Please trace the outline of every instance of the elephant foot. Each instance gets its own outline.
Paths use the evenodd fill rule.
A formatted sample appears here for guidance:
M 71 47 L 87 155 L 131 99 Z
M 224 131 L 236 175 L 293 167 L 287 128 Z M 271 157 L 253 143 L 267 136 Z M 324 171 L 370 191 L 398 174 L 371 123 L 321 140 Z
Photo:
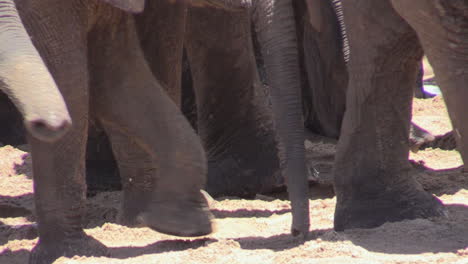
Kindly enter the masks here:
M 435 136 L 428 131 L 420 127 L 413 123 L 411 124 L 409 140 L 410 146 L 410 150 L 415 153 L 419 151 L 423 145 L 426 145 L 435 140 Z
M 202 236 L 212 233 L 213 229 L 211 221 L 213 217 L 207 206 L 206 198 L 200 193 L 196 200 L 186 200 L 184 201 L 176 200 L 160 202 L 155 202 L 148 204 L 143 208 L 137 209 L 145 203 L 134 203 L 134 206 L 127 206 L 128 210 L 124 209 L 120 219 L 120 223 L 129 226 L 143 226 L 148 227 L 156 231 L 170 235 L 186 237 Z
M 72 240 L 63 241 L 43 242 L 39 241 L 38 243 L 32 251 L 29 260 L 29 264 L 51 264 L 57 259 L 63 256 L 67 257 L 80 256 L 93 256 L 97 257 L 102 256 L 110 256 L 108 249 L 105 245 L 91 237 L 86 235 L 83 233 L 79 238 L 75 238 Z
M 206 206 L 201 206 L 197 203 L 181 202 L 174 201 L 176 202 L 170 202 L 154 204 L 145 212 L 144 212 L 138 217 L 140 222 L 144 225 L 156 231 L 170 235 L 188 237 L 201 236 L 210 234 L 213 230 L 211 220 L 213 217 Z
M 419 183 L 411 179 L 410 182 L 393 186 L 388 185 L 379 193 L 375 195 L 372 193 L 360 190 L 360 194 L 354 194 L 354 196 L 360 196 L 355 198 L 341 194 L 337 191 L 338 202 L 337 203 L 335 213 L 334 227 L 336 231 L 341 231 L 354 228 L 372 228 L 377 227 L 387 222 L 396 222 L 409 219 L 426 218 L 432 217 L 447 216 L 447 211 L 441 201 L 429 193 L 423 190 Z
M 419 149 L 432 148 L 439 148 L 443 150 L 453 150 L 457 148 L 456 139 L 453 130 L 443 135 L 439 135 L 435 137 L 435 140 L 422 145 Z

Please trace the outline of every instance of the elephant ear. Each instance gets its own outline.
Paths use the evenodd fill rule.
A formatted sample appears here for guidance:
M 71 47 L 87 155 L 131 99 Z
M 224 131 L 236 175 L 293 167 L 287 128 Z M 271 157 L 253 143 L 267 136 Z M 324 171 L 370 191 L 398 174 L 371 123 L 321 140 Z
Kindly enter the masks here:
M 101 0 L 113 6 L 123 10 L 127 12 L 134 13 L 139 13 L 143 11 L 144 10 L 145 0 Z

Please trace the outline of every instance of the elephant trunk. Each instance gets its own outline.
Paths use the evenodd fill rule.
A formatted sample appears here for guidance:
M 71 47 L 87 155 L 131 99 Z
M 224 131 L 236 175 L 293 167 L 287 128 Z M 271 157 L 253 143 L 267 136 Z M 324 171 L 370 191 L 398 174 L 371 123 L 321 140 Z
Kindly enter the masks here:
M 253 6 L 253 20 L 264 60 L 267 76 L 271 89 L 271 93 L 276 126 L 284 157 L 283 172 L 286 178 L 288 190 L 291 202 L 293 218 L 292 229 L 293 235 L 301 234 L 306 236 L 309 229 L 309 218 L 307 174 L 305 164 L 304 132 L 302 116 L 301 88 L 296 29 L 292 2 L 288 0 L 257 0 Z
M 25 125 L 29 132 L 35 137 L 41 140 L 48 141 L 52 141 L 57 139 L 65 133 L 71 125 L 71 120 L 63 98 L 40 56 L 34 47 L 19 17 L 18 12 L 12 0 L 0 1 L 0 80 L 1 82 L 0 87 L 10 98 L 23 116 Z

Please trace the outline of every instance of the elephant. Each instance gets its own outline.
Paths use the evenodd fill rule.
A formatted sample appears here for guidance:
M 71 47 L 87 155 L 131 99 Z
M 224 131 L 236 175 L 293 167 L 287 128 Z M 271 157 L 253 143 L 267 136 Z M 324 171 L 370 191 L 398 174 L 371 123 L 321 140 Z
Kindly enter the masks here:
M 23 25 L 13 0 L 0 1 L 0 40 L 1 38 L 0 51 L 1 56 L 0 75 L 1 83 L 0 88 L 9 98 L 14 104 L 21 114 L 24 125 L 32 136 L 39 140 L 50 142 L 57 140 L 65 134 L 70 127 L 72 122 L 63 98 L 42 59 L 33 45 Z
M 195 79 L 194 85 L 191 89 L 196 106 L 196 128 L 208 154 L 208 173 L 206 190 L 213 196 L 232 195 L 243 197 L 251 197 L 260 192 L 268 191 L 280 181 L 278 149 L 271 115 L 266 108 L 267 102 L 257 77 L 256 67 L 252 62 L 252 50 L 247 39 L 249 14 L 242 11 L 234 12 L 208 6 L 184 6 L 181 2 L 173 4 L 166 0 L 159 0 L 148 4 L 144 12 L 136 17 L 143 49 L 155 76 L 164 83 L 168 93 L 175 102 L 182 107 L 182 93 L 186 92 L 186 86 L 181 90 L 181 64 L 171 67 L 161 67 L 160 61 L 182 62 L 183 49 L 185 45 L 186 62 L 190 61 L 191 77 Z M 160 16 L 159 11 L 180 22 L 182 16 L 186 22 L 179 26 L 184 35 L 156 30 L 161 20 L 167 21 L 166 16 Z M 158 39 L 172 39 L 170 47 L 162 46 Z M 235 67 L 242 64 L 246 67 Z M 238 46 L 243 47 L 242 51 Z
M 464 1 L 437 1 L 419 0 L 409 1 L 391 0 L 383 1 L 361 0 L 342 1 L 350 49 L 349 73 L 350 81 L 346 97 L 346 110 L 339 140 L 335 162 L 335 188 L 337 195 L 334 226 L 336 230 L 374 227 L 390 221 L 446 215 L 446 210 L 441 201 L 425 191 L 413 178 L 408 160 L 408 138 L 413 90 L 420 62 L 424 53 L 433 67 L 437 82 L 441 87 L 455 133 L 460 153 L 465 164 L 468 160 L 468 146 L 465 141 L 468 131 L 468 122 L 462 117 L 466 114 L 465 99 L 468 95 L 465 88 L 468 77 L 467 49 L 468 3 Z
M 183 47 L 190 65 L 193 82 L 193 93 L 197 108 L 197 130 L 208 156 L 208 172 L 206 190 L 213 196 L 229 195 L 250 196 L 273 189 L 282 180 L 281 176 L 285 175 L 292 205 L 293 216 L 292 233 L 306 236 L 309 228 L 307 189 L 307 176 L 304 154 L 304 137 L 302 128 L 298 66 L 295 42 L 295 28 L 293 23 L 281 23 L 279 18 L 292 18 L 292 1 L 261 0 L 247 1 L 195 0 L 189 5 L 185 2 L 175 2 L 164 0 L 158 0 L 147 4 L 145 11 L 136 17 L 143 49 L 155 76 L 163 82 L 172 99 L 180 106 L 182 105 L 181 74 L 182 64 L 169 68 L 162 67 L 157 62 L 161 60 L 168 62 L 182 61 Z M 272 85 L 273 112 L 269 111 L 268 102 L 259 79 L 250 38 L 251 33 L 250 20 L 254 24 L 260 45 L 265 57 L 267 72 Z M 163 32 L 154 29 L 168 18 L 180 22 L 172 28 L 179 29 L 169 32 Z M 166 39 L 173 45 L 167 46 L 159 44 L 157 39 Z M 178 18 L 184 18 L 186 23 L 182 24 Z M 178 35 L 174 32 L 185 32 Z
M 427 93 L 424 89 L 424 79 L 423 81 L 424 75 L 424 71 L 423 62 L 421 61 L 419 65 L 418 75 L 417 76 L 415 89 L 414 93 L 416 98 L 421 98 L 425 99 L 426 98 L 430 98 L 434 96 Z
M 85 234 L 82 224 L 85 206 L 85 156 L 88 122 L 97 122 L 107 133 L 121 173 L 123 190 L 122 207 L 120 218 L 121 224 L 147 226 L 157 231 L 178 236 L 197 236 L 212 233 L 211 216 L 205 199 L 201 192 L 206 180 L 206 157 L 198 137 L 153 75 L 143 55 L 137 35 L 133 13 L 143 11 L 144 1 L 132 0 L 15 0 L 18 10 L 28 32 L 50 71 L 67 105 L 74 125 L 65 136 L 54 142 L 43 142 L 28 136 L 33 160 L 34 190 L 39 239 L 30 256 L 29 263 L 50 263 L 60 256 L 89 255 L 100 255 L 109 253 L 104 245 Z
M 393 10 L 388 0 L 384 6 L 370 1 L 330 1 L 309 0 L 295 3 L 299 31 L 299 43 L 303 45 L 301 49 L 306 78 L 314 99 L 306 98 L 311 93 L 305 93 L 306 126 L 308 121 L 314 121 L 315 126 L 309 126 L 334 137 L 339 136 L 339 140 L 334 169 L 334 182 L 337 199 L 334 224 L 335 230 L 340 231 L 351 228 L 372 228 L 387 222 L 420 217 L 441 216 L 445 215 L 445 211 L 440 201 L 424 191 L 420 185 L 413 179 L 408 158 L 410 126 L 410 106 L 417 74 L 423 51 L 416 33 Z M 460 3 L 437 8 L 441 17 L 452 12 L 459 16 L 443 18 L 452 21 L 467 21 L 460 11 L 456 12 L 457 8 L 464 8 Z M 416 125 L 411 125 L 411 136 L 417 140 L 430 141 L 433 136 Z M 410 17 L 416 17 L 415 21 L 424 21 L 409 10 L 420 10 L 415 3 L 411 8 L 404 8 Z M 450 50 L 449 47 L 436 46 L 432 50 Z M 461 30 L 462 25 L 452 25 L 454 30 Z M 344 13 L 344 19 L 342 24 L 338 16 Z M 463 70 L 459 70 L 460 76 L 464 81 Z M 416 148 L 422 143 L 415 141 Z M 335 4 L 344 8 L 340 11 Z M 348 50 L 345 44 L 349 40 Z M 347 28 L 343 32 L 343 24 Z M 462 42 L 462 38 L 454 38 Z M 348 82 L 349 77 L 349 87 L 345 89 Z M 348 33 L 345 39 L 343 33 Z M 390 59 L 388 54 L 394 54 Z
M 349 56 L 346 33 L 339 0 L 303 0 L 295 2 L 295 17 L 298 30 L 298 43 L 301 61 L 303 81 L 303 86 L 304 125 L 307 130 L 323 136 L 338 139 L 340 134 L 341 125 L 345 110 L 346 98 L 346 92 L 348 81 L 347 63 Z
M 346 27 L 344 21 L 343 12 L 340 0 L 305 0 L 295 2 L 296 23 L 298 28 L 298 43 L 301 54 L 304 84 L 303 85 L 303 99 L 305 126 L 310 132 L 338 140 L 346 106 L 346 94 L 348 83 L 347 65 L 350 55 Z M 409 142 L 410 148 L 413 152 L 417 152 L 422 146 L 430 145 L 435 140 L 435 136 L 425 129 L 413 123 L 411 125 Z M 418 76 L 415 87 L 415 95 L 422 83 L 422 76 Z

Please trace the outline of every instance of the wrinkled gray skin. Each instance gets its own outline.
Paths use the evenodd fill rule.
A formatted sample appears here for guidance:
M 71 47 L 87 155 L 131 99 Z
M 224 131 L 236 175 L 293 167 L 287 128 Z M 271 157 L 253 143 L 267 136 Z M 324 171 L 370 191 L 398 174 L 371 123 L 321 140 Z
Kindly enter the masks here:
M 415 0 L 411 1 L 401 0 L 384 1 L 364 0 L 343 0 L 343 7 L 351 54 L 349 65 L 350 83 L 347 94 L 346 111 L 337 150 L 335 169 L 335 188 L 337 195 L 337 204 L 335 214 L 335 230 L 341 230 L 358 227 L 365 228 L 378 226 L 385 222 L 445 215 L 446 211 L 439 200 L 423 190 L 421 186 L 413 179 L 408 159 L 408 137 L 411 112 L 411 102 L 419 64 L 424 51 L 434 69 L 437 81 L 443 92 L 464 163 L 468 161 L 468 144 L 464 142 L 468 135 L 468 124 L 466 120 L 468 89 L 465 90 L 468 79 L 468 33 L 468 1 Z M 399 56 L 387 56 L 395 53 Z
M 250 38 L 250 15 L 247 10 L 233 11 L 207 6 L 190 8 L 188 18 L 185 46 L 193 80 L 193 88 L 197 112 L 197 130 L 207 151 L 209 168 L 208 167 L 207 191 L 214 196 L 227 196 L 253 197 L 257 193 L 267 192 L 282 182 L 279 151 L 279 146 L 273 122 L 273 114 L 268 107 L 268 100 L 259 79 L 255 63 L 252 42 Z
M 307 175 L 305 166 L 304 141 L 301 113 L 301 107 L 300 76 L 297 50 L 295 25 L 293 20 L 294 14 L 292 1 L 258 0 L 251 2 L 252 20 L 261 49 L 269 82 L 275 123 L 284 157 L 283 174 L 285 176 L 292 205 L 293 216 L 292 233 L 306 236 L 309 225 L 307 189 Z M 234 1 L 225 0 L 226 7 L 232 6 Z
M 295 8 L 296 22 L 298 30 L 298 43 L 300 50 L 300 56 L 302 65 L 303 85 L 304 125 L 307 129 L 315 133 L 332 138 L 338 138 L 345 109 L 346 97 L 346 89 L 348 82 L 348 74 L 346 66 L 346 61 L 348 53 L 344 54 L 343 50 L 347 50 L 345 40 L 341 32 L 341 28 L 339 17 L 342 14 L 337 14 L 331 0 L 301 0 L 295 2 Z
M 71 125 L 71 120 L 63 98 L 40 56 L 37 52 L 24 28 L 13 1 L 11 0 L 0 1 L 0 76 L 0 87 L 9 97 L 23 116 L 25 126 L 31 135 L 40 140 L 47 141 L 52 141 L 56 140 L 65 134 Z
M 348 84 L 348 74 L 346 65 L 350 56 L 345 23 L 340 0 L 304 0 L 295 2 L 296 21 L 298 29 L 298 38 L 301 55 L 304 80 L 303 91 L 303 98 L 305 125 L 310 131 L 328 137 L 338 139 L 345 110 L 346 98 L 346 92 Z M 421 146 L 429 143 L 435 139 L 431 133 L 415 124 L 411 124 L 409 143 L 412 151 L 417 152 Z
M 199 138 L 153 76 L 142 53 L 136 31 L 133 16 L 125 11 L 140 11 L 142 1 L 118 0 L 103 2 L 99 0 L 17 0 L 16 4 L 27 29 L 62 93 L 74 122 L 72 129 L 64 137 L 53 143 L 46 143 L 30 137 L 33 163 L 34 187 L 39 240 L 30 257 L 30 263 L 50 263 L 61 256 L 108 254 L 106 247 L 84 233 L 82 223 L 85 207 L 85 152 L 89 119 L 100 124 L 108 135 L 121 173 L 123 189 L 121 222 L 128 225 L 143 225 L 164 233 L 186 236 L 204 235 L 212 231 L 209 212 L 206 207 L 206 202 L 200 191 L 206 181 L 206 159 Z
M 290 1 L 260 0 L 252 1 L 212 1 L 196 0 L 188 12 L 185 43 L 194 81 L 194 90 L 198 113 L 198 131 L 207 152 L 209 165 L 207 185 L 207 191 L 214 195 L 233 195 L 246 196 L 271 189 L 275 184 L 275 172 L 286 176 L 293 209 L 292 233 L 306 235 L 309 229 L 306 170 L 304 160 L 304 138 L 301 119 L 300 86 L 292 5 Z M 159 37 L 175 44 L 170 52 L 178 51 L 177 55 L 180 62 L 182 57 L 182 47 L 177 45 L 176 37 L 169 32 L 165 35 L 149 33 L 158 22 L 158 16 L 144 15 L 136 20 L 144 27 L 140 31 L 143 45 L 150 65 L 159 60 L 169 61 L 174 59 L 163 46 L 151 44 Z M 250 36 L 250 20 L 254 23 L 262 50 L 265 54 L 267 72 L 272 84 L 272 99 L 275 111 L 273 114 L 276 127 L 273 127 L 272 121 L 257 73 Z M 165 83 L 168 91 L 176 102 L 180 102 L 180 68 L 162 69 L 157 66 L 151 66 L 154 74 Z M 149 5 L 145 13 L 152 9 L 151 5 L 168 7 L 164 13 L 173 16 L 184 17 L 183 7 L 180 2 L 175 3 L 165 0 L 159 0 Z M 279 168 L 278 145 L 274 129 L 277 129 L 284 160 L 283 168 Z M 175 77 L 179 82 L 173 82 Z

